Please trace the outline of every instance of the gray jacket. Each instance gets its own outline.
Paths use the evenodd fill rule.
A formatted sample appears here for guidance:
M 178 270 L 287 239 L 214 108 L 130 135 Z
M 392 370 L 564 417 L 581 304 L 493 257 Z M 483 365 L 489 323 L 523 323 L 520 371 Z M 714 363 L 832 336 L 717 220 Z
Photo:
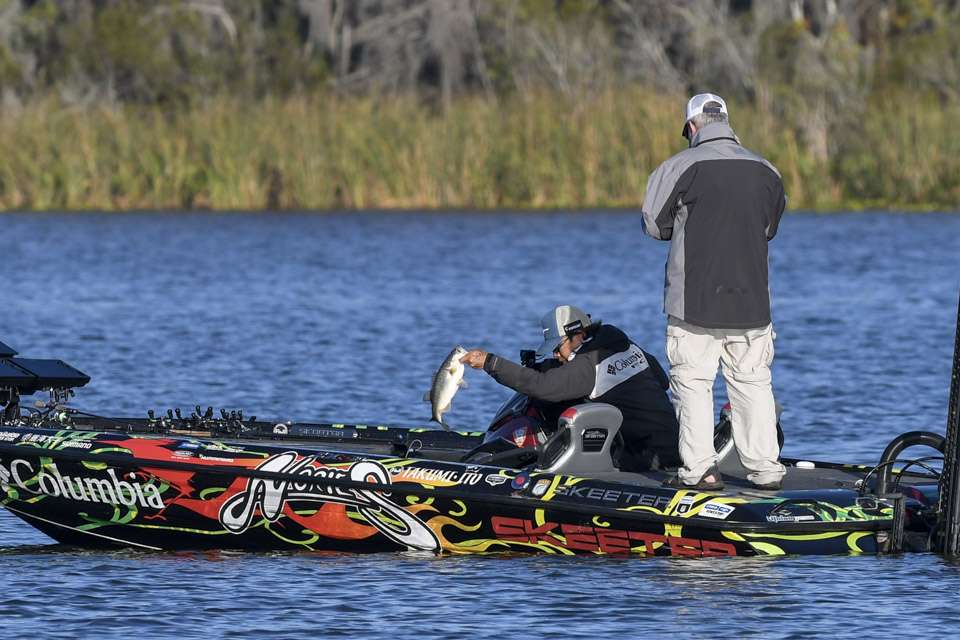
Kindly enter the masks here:
M 748 329 L 771 324 L 767 243 L 775 234 L 786 204 L 786 199 L 780 174 L 772 164 L 742 146 L 731 128 L 726 123 L 711 123 L 696 133 L 689 147 L 664 162 L 650 175 L 642 210 L 646 233 L 654 238 L 672 242 L 666 267 L 664 311 L 669 315 L 701 327 Z

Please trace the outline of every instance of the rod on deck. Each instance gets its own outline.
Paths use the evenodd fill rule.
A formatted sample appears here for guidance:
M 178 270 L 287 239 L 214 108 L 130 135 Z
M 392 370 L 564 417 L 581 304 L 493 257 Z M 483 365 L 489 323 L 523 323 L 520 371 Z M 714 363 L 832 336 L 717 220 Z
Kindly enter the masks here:
M 954 555 L 960 553 L 960 467 L 960 405 L 960 350 L 960 303 L 958 303 L 958 313 L 949 402 L 943 469 L 939 485 L 938 532 L 935 543 L 937 550 L 945 554 Z

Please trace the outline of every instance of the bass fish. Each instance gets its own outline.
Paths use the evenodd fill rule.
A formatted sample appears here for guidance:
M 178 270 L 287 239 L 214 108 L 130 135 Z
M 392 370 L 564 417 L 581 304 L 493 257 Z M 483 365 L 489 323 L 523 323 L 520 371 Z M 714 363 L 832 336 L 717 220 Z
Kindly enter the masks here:
M 450 352 L 434 375 L 431 389 L 423 398 L 432 404 L 432 419 L 442 425 L 446 430 L 451 429 L 443 420 L 443 414 L 450 410 L 452 401 L 460 387 L 467 387 L 464 379 L 465 365 L 459 360 L 466 355 L 467 350 L 458 345 Z

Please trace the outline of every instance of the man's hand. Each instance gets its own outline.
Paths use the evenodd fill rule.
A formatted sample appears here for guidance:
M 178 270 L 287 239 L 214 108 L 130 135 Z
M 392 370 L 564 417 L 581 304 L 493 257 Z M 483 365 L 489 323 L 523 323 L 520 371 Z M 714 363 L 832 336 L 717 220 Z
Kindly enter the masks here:
M 460 360 L 463 363 L 475 369 L 482 369 L 484 365 L 487 356 L 487 352 L 478 349 L 474 349 L 467 352 Z

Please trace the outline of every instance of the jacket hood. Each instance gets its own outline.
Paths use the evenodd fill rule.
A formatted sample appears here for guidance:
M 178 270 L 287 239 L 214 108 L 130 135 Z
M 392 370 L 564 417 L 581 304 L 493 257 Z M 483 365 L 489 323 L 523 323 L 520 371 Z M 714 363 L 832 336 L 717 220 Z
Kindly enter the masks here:
M 629 339 L 623 331 L 612 325 L 603 324 L 590 341 L 583 344 L 578 352 L 582 353 L 604 349 L 609 349 L 613 351 L 620 351 L 626 349 L 630 343 Z

